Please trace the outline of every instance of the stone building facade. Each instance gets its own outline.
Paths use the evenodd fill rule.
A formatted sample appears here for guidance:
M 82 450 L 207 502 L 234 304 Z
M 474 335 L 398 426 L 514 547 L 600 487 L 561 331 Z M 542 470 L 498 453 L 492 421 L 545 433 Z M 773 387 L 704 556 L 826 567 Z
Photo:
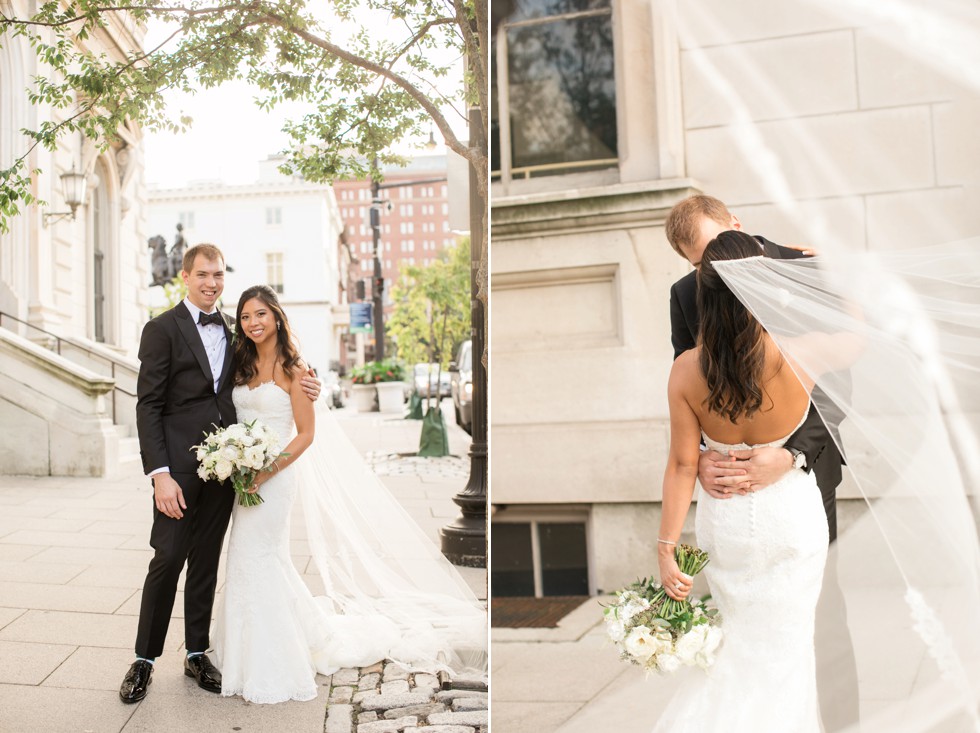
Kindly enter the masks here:
M 719 197 L 739 216 L 744 229 L 779 242 L 828 249 L 891 249 L 949 241 L 980 233 L 980 210 L 976 207 L 980 149 L 976 136 L 980 105 L 967 30 L 918 2 L 898 11 L 770 0 L 728 1 L 610 0 L 590 4 L 589 12 L 564 15 L 550 3 L 518 10 L 499 23 L 492 57 L 495 66 L 491 227 L 492 475 L 494 594 L 571 595 L 610 590 L 652 570 L 662 481 L 669 440 L 665 383 L 672 361 L 668 313 L 669 287 L 689 269 L 664 239 L 663 221 L 672 204 L 700 190 Z
M 127 422 L 136 369 L 135 355 L 146 311 L 148 270 L 144 256 L 146 207 L 141 132 L 136 123 L 128 123 L 105 152 L 79 135 L 66 135 L 53 152 L 37 147 L 27 155 L 27 169 L 38 169 L 32 193 L 49 205 L 27 207 L 11 221 L 10 231 L 0 237 L 0 331 L 4 366 L 0 380 L 0 424 L 5 426 L 0 457 L 0 471 L 20 473 L 111 473 L 120 460 L 135 460 Z M 44 120 L 57 120 L 65 111 L 31 105 L 25 90 L 45 71 L 24 38 L 5 37 L 0 45 L 0 168 L 6 168 L 31 147 L 20 129 L 36 129 Z M 81 42 L 88 50 L 121 59 L 141 48 L 143 32 L 127 15 L 114 13 L 106 28 Z M 87 191 L 74 216 L 53 216 L 67 211 L 60 176 L 73 170 L 87 177 Z M 1 3 L 4 13 L 26 18 L 34 5 L 15 0 Z

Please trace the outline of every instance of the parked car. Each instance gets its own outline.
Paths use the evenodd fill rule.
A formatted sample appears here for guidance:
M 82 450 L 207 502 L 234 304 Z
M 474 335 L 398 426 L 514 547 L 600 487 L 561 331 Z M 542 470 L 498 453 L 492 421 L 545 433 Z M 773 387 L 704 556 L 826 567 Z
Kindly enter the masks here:
M 440 365 L 435 363 L 419 363 L 414 366 L 414 388 L 421 397 L 447 397 L 451 395 L 450 374 L 446 369 L 440 369 Z
M 472 340 L 467 340 L 460 345 L 455 361 L 450 364 L 451 384 L 451 391 L 457 424 L 468 433 L 472 435 Z

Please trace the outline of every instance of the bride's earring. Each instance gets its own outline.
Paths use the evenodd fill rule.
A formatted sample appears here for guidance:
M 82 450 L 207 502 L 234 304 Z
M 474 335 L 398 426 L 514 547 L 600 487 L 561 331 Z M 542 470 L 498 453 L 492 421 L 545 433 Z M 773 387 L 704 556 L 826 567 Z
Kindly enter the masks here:
M 281 322 L 277 322 L 277 331 L 281 329 Z

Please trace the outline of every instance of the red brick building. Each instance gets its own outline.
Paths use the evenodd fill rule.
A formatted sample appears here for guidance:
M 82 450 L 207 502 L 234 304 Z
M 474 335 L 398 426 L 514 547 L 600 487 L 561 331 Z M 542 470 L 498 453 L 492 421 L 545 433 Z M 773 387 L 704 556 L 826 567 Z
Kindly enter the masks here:
M 384 295 L 386 317 L 391 313 L 391 289 L 398 280 L 402 265 L 423 265 L 435 259 L 442 250 L 456 241 L 450 227 L 449 184 L 447 180 L 447 159 L 445 154 L 417 156 L 407 167 L 386 169 L 380 194 L 385 203 L 381 208 L 379 253 L 385 285 Z M 335 182 L 333 187 L 346 231 L 346 242 L 352 258 L 348 266 L 348 279 L 341 287 L 347 287 L 347 302 L 358 301 L 357 280 L 364 281 L 364 299 L 371 300 L 371 285 L 374 271 L 373 240 L 369 218 L 371 199 L 371 180 L 347 180 Z M 404 186 L 390 187 L 400 182 L 414 182 Z

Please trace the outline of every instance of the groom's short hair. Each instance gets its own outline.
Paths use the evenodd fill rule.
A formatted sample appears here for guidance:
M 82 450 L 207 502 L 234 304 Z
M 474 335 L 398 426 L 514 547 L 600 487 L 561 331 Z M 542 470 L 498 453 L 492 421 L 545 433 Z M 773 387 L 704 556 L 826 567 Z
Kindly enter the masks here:
M 665 234 L 670 244 L 677 253 L 685 257 L 681 247 L 691 247 L 700 235 L 700 223 L 704 216 L 725 226 L 730 222 L 732 216 L 726 205 L 718 199 L 704 194 L 697 194 L 684 199 L 672 208 L 665 221 Z
M 194 261 L 198 255 L 203 255 L 207 261 L 212 262 L 220 259 L 223 265 L 225 263 L 225 259 L 220 249 L 215 245 L 207 243 L 201 243 L 193 246 L 186 250 L 183 256 L 182 264 L 182 268 L 184 272 L 190 273 L 194 265 Z

